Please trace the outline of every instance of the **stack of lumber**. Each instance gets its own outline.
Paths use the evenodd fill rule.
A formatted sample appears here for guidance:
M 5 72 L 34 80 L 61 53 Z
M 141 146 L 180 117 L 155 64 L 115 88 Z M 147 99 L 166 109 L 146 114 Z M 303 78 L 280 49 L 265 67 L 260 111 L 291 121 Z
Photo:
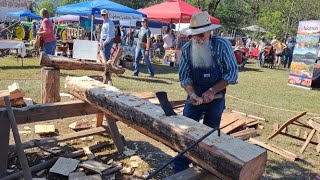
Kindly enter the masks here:
M 245 140 L 249 139 L 250 137 L 254 137 L 258 135 L 256 129 L 260 122 L 258 120 L 251 118 L 247 117 L 237 113 L 232 113 L 226 112 L 224 113 L 223 113 L 221 121 L 220 126 L 222 132 L 228 134 L 233 137 Z
M 9 94 L 9 98 L 12 106 L 23 106 L 25 103 L 23 98 L 25 94 L 24 93 L 20 88 L 18 84 L 16 83 L 13 84 L 8 86 L 8 90 L 0 90 L 0 94 Z M 0 98 L 0 107 L 4 107 L 5 105 L 4 98 L 2 95 Z

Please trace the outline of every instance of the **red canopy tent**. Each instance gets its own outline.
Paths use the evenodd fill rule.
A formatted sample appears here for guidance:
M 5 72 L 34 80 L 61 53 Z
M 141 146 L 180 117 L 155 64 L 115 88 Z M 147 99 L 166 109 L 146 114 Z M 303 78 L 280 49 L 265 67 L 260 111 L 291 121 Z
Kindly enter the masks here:
M 142 9 L 138 10 L 141 12 L 147 15 L 148 18 L 153 20 L 169 22 L 170 23 L 189 23 L 191 19 L 193 13 L 198 12 L 202 12 L 201 10 L 187 3 L 182 0 L 168 0 L 168 1 L 152 6 Z M 211 23 L 214 24 L 220 24 L 220 20 L 211 16 L 210 17 Z

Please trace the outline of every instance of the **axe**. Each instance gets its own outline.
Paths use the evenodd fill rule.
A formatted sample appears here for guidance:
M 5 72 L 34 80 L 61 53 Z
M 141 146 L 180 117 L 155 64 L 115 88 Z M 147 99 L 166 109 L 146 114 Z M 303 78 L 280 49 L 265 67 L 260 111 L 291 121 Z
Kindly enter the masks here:
M 163 91 L 160 91 L 155 93 L 160 103 L 161 108 L 162 108 L 165 113 L 166 116 L 178 115 L 174 112 L 173 108 L 174 109 L 173 107 L 179 105 L 189 103 L 191 103 L 191 100 L 185 100 L 173 101 L 169 102 L 167 95 L 167 93 Z M 219 99 L 223 98 L 223 95 L 221 94 L 216 94 L 214 97 L 214 99 Z

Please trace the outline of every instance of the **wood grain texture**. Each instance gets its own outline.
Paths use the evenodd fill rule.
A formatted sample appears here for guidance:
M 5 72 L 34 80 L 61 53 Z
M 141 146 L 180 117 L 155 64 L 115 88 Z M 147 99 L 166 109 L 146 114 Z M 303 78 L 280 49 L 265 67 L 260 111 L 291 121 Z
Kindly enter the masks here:
M 95 114 L 101 112 L 99 109 L 93 107 L 87 103 L 84 102 L 79 100 L 74 101 L 62 102 L 55 103 L 41 104 L 29 106 L 21 108 L 12 108 L 16 118 L 17 124 L 21 124 L 35 122 L 57 119 L 59 119 L 73 117 L 85 115 Z M 6 108 L 0 108 L 0 114 L 1 120 L 5 121 L 9 121 L 6 110 Z
M 111 64 L 106 64 L 90 62 L 86 61 L 82 61 L 75 59 L 68 58 L 59 56 L 53 56 L 42 53 L 40 57 L 40 65 L 43 66 L 53 67 L 58 69 L 73 70 L 81 70 L 100 71 L 105 71 L 113 73 L 118 74 L 123 74 L 125 71 L 125 69 L 111 66 Z
M 61 98 L 60 97 L 60 71 L 61 70 L 50 67 L 43 67 L 41 70 L 42 83 L 41 86 L 41 100 L 42 104 L 58 102 L 60 102 Z
M 146 100 L 141 99 L 126 93 L 121 92 L 115 87 L 106 85 L 87 77 L 67 77 L 65 82 L 67 91 L 71 94 L 89 103 L 103 111 L 108 113 L 139 131 L 160 141 L 180 152 L 212 129 L 195 121 L 179 115 L 166 117 L 161 107 L 155 105 Z M 188 152 L 186 156 L 207 170 L 221 178 L 228 179 L 259 179 L 263 173 L 265 169 L 267 157 L 267 152 L 263 149 L 259 147 L 221 133 L 220 138 L 217 131 L 201 142 L 193 149 Z

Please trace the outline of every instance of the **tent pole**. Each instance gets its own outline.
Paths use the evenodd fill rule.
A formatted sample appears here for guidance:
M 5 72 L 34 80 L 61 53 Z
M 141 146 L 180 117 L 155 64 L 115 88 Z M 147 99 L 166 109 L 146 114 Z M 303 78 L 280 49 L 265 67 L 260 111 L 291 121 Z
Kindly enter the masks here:
M 95 14 L 91 15 L 91 39 L 90 39 L 92 42 L 93 34 L 93 23 L 94 15 Z
M 176 38 L 177 40 L 176 43 L 177 41 L 176 45 L 176 49 L 178 49 L 178 38 L 180 34 L 180 30 L 181 16 L 179 19 L 178 30 L 177 37 Z

